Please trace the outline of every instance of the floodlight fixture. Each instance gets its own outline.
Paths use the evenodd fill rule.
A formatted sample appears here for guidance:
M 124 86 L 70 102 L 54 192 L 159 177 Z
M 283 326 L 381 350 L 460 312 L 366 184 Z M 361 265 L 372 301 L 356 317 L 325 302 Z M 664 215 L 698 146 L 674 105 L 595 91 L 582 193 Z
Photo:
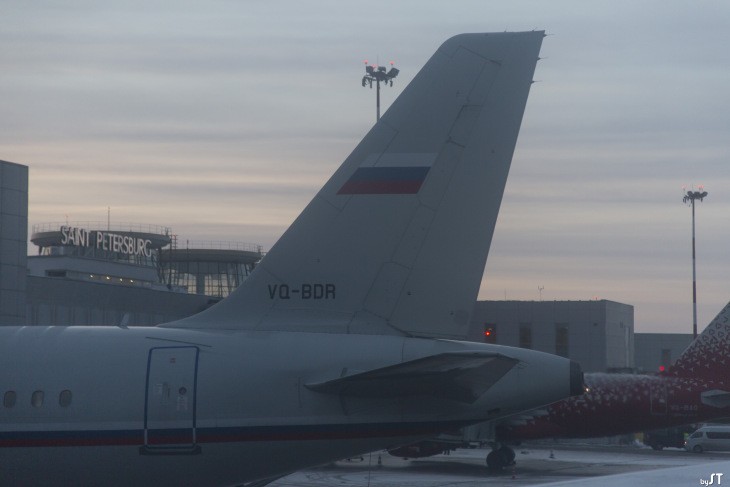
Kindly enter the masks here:
M 380 84 L 381 82 L 392 87 L 393 85 L 393 79 L 399 74 L 399 70 L 394 67 L 394 61 L 390 62 L 391 67 L 389 71 L 385 66 L 372 65 L 366 60 L 364 60 L 366 73 L 361 82 L 363 87 L 368 86 L 372 89 L 374 81 L 376 86 L 376 123 L 380 117 Z

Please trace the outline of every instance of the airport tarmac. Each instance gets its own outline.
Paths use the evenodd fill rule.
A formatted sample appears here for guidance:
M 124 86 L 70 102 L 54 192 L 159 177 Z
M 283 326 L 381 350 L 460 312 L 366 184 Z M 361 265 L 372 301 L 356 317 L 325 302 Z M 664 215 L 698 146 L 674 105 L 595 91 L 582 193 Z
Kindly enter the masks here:
M 658 452 L 645 447 L 627 446 L 623 447 L 571 446 L 560 445 L 552 448 L 541 445 L 516 448 L 516 467 L 493 473 L 485 467 L 485 457 L 489 450 L 473 449 L 459 449 L 450 454 L 418 459 L 405 460 L 393 457 L 384 452 L 367 455 L 360 459 L 343 460 L 330 465 L 301 471 L 271 483 L 271 487 L 333 486 L 348 487 L 464 487 L 545 485 L 550 483 L 592 479 L 602 485 L 613 485 L 612 481 L 603 476 L 643 472 L 641 485 L 653 484 L 651 470 L 655 470 L 659 482 L 659 473 L 673 467 L 694 466 L 694 470 L 680 469 L 667 480 L 665 475 L 660 485 L 699 485 L 702 478 L 708 479 L 718 469 L 713 469 L 713 463 L 730 462 L 730 453 L 710 453 L 696 454 L 677 449 L 667 449 Z M 631 481 L 632 475 L 615 477 L 629 479 L 629 484 L 640 485 Z

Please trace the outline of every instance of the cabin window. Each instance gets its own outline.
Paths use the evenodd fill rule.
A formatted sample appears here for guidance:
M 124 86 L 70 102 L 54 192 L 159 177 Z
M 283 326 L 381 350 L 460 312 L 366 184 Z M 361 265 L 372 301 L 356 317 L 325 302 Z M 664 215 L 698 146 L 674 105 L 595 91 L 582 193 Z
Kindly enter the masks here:
M 72 398 L 72 394 L 70 390 L 64 390 L 60 393 L 59 398 L 59 405 L 62 407 L 68 407 L 71 403 Z
M 31 402 L 32 406 L 37 408 L 42 406 L 43 404 L 44 396 L 44 392 L 39 390 L 35 391 L 34 391 L 31 398 Z
M 730 432 L 720 432 L 708 431 L 706 434 L 708 439 L 730 439 Z
M 15 391 L 6 391 L 4 395 L 3 402 L 3 406 L 6 408 L 10 408 L 14 407 L 16 403 L 17 395 Z

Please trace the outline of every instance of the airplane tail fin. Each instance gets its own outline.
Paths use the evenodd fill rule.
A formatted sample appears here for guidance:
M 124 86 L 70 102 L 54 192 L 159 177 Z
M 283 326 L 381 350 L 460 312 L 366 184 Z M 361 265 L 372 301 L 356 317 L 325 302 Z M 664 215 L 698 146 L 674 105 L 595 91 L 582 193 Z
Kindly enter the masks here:
M 710 323 L 700 335 L 692 342 L 666 374 L 670 376 L 692 378 L 724 382 L 730 380 L 730 303 L 728 303 Z
M 451 38 L 442 45 L 239 288 L 221 303 L 198 315 L 162 326 L 200 328 L 284 330 L 440 336 L 464 336 L 479 288 L 544 31 L 518 33 L 464 34 Z

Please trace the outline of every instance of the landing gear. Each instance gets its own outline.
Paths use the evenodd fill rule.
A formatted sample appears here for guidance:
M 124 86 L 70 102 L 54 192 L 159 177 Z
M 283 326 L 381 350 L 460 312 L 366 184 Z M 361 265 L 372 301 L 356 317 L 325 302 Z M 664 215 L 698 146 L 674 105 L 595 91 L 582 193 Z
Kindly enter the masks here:
M 510 466 L 515 464 L 515 453 L 513 449 L 503 444 L 502 446 L 494 449 L 487 455 L 486 460 L 488 468 L 492 470 L 499 470 L 505 467 Z

